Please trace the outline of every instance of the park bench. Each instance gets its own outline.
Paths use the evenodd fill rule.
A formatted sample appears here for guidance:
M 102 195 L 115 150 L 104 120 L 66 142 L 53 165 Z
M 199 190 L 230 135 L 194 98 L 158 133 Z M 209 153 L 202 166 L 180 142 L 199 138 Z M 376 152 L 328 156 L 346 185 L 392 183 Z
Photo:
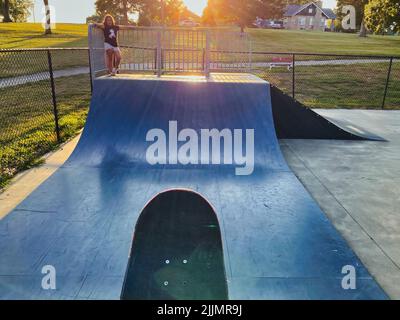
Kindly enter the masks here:
M 293 61 L 292 57 L 274 57 L 273 56 L 272 61 L 270 64 L 270 70 L 274 67 L 280 67 L 284 66 L 287 67 L 288 70 L 292 70 L 290 69 L 293 68 Z

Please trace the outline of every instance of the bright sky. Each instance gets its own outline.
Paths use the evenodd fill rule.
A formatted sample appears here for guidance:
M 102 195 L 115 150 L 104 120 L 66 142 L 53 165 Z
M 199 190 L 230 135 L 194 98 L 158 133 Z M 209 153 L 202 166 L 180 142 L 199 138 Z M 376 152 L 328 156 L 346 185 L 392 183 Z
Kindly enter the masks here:
M 94 5 L 95 1 L 93 0 L 49 0 L 50 5 L 55 8 L 56 18 L 56 22 L 75 23 L 85 23 L 87 17 L 93 15 L 95 11 Z M 183 0 L 189 9 L 198 14 L 201 15 L 203 10 L 207 3 L 207 0 Z M 43 7 L 43 0 L 34 0 L 35 4 L 35 14 L 31 16 L 29 21 L 34 22 L 32 21 L 40 22 L 43 17 L 42 11 Z M 334 8 L 336 5 L 336 0 L 323 0 L 324 7 L 329 8 Z M 292 1 L 295 3 L 296 1 Z

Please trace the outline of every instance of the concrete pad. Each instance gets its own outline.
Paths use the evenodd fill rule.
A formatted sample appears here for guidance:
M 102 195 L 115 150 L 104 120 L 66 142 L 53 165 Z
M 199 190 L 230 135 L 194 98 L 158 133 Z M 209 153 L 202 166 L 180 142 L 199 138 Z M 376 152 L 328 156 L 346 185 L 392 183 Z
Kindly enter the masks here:
M 317 110 L 320 114 L 333 120 L 344 120 L 353 123 L 385 138 L 389 142 L 378 142 L 299 140 L 287 140 L 281 141 L 283 151 L 289 165 L 343 236 L 386 292 L 394 299 L 400 299 L 400 169 L 400 111 L 342 110 Z

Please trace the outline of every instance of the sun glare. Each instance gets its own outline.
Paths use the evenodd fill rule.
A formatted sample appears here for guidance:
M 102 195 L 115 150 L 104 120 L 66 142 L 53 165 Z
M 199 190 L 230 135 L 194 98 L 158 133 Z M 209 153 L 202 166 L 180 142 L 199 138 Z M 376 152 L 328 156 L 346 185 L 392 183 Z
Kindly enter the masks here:
M 185 5 L 189 8 L 188 9 L 201 16 L 203 11 L 207 4 L 207 0 L 184 0 Z

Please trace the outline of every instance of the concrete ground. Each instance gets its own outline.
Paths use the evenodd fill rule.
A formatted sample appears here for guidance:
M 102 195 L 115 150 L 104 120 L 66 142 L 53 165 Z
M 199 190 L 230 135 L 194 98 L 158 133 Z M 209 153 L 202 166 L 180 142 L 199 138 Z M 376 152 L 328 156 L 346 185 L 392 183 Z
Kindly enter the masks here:
M 302 140 L 281 140 L 282 150 L 290 166 L 320 206 L 386 292 L 394 299 L 400 299 L 400 111 L 323 110 L 318 113 L 333 119 L 343 119 L 380 136 L 389 142 L 365 142 Z M 69 156 L 77 144 L 79 136 L 46 158 L 46 164 L 41 167 L 32 169 L 17 176 L 9 187 L 0 196 L 0 219 L 8 213 L 40 184 L 48 178 Z
M 385 291 L 394 299 L 400 299 L 400 111 L 323 110 L 322 110 L 319 113 L 332 119 L 343 119 L 384 138 L 389 142 L 354 142 L 342 141 L 286 140 L 281 141 L 282 149 L 287 160 L 292 169 L 360 258 Z

